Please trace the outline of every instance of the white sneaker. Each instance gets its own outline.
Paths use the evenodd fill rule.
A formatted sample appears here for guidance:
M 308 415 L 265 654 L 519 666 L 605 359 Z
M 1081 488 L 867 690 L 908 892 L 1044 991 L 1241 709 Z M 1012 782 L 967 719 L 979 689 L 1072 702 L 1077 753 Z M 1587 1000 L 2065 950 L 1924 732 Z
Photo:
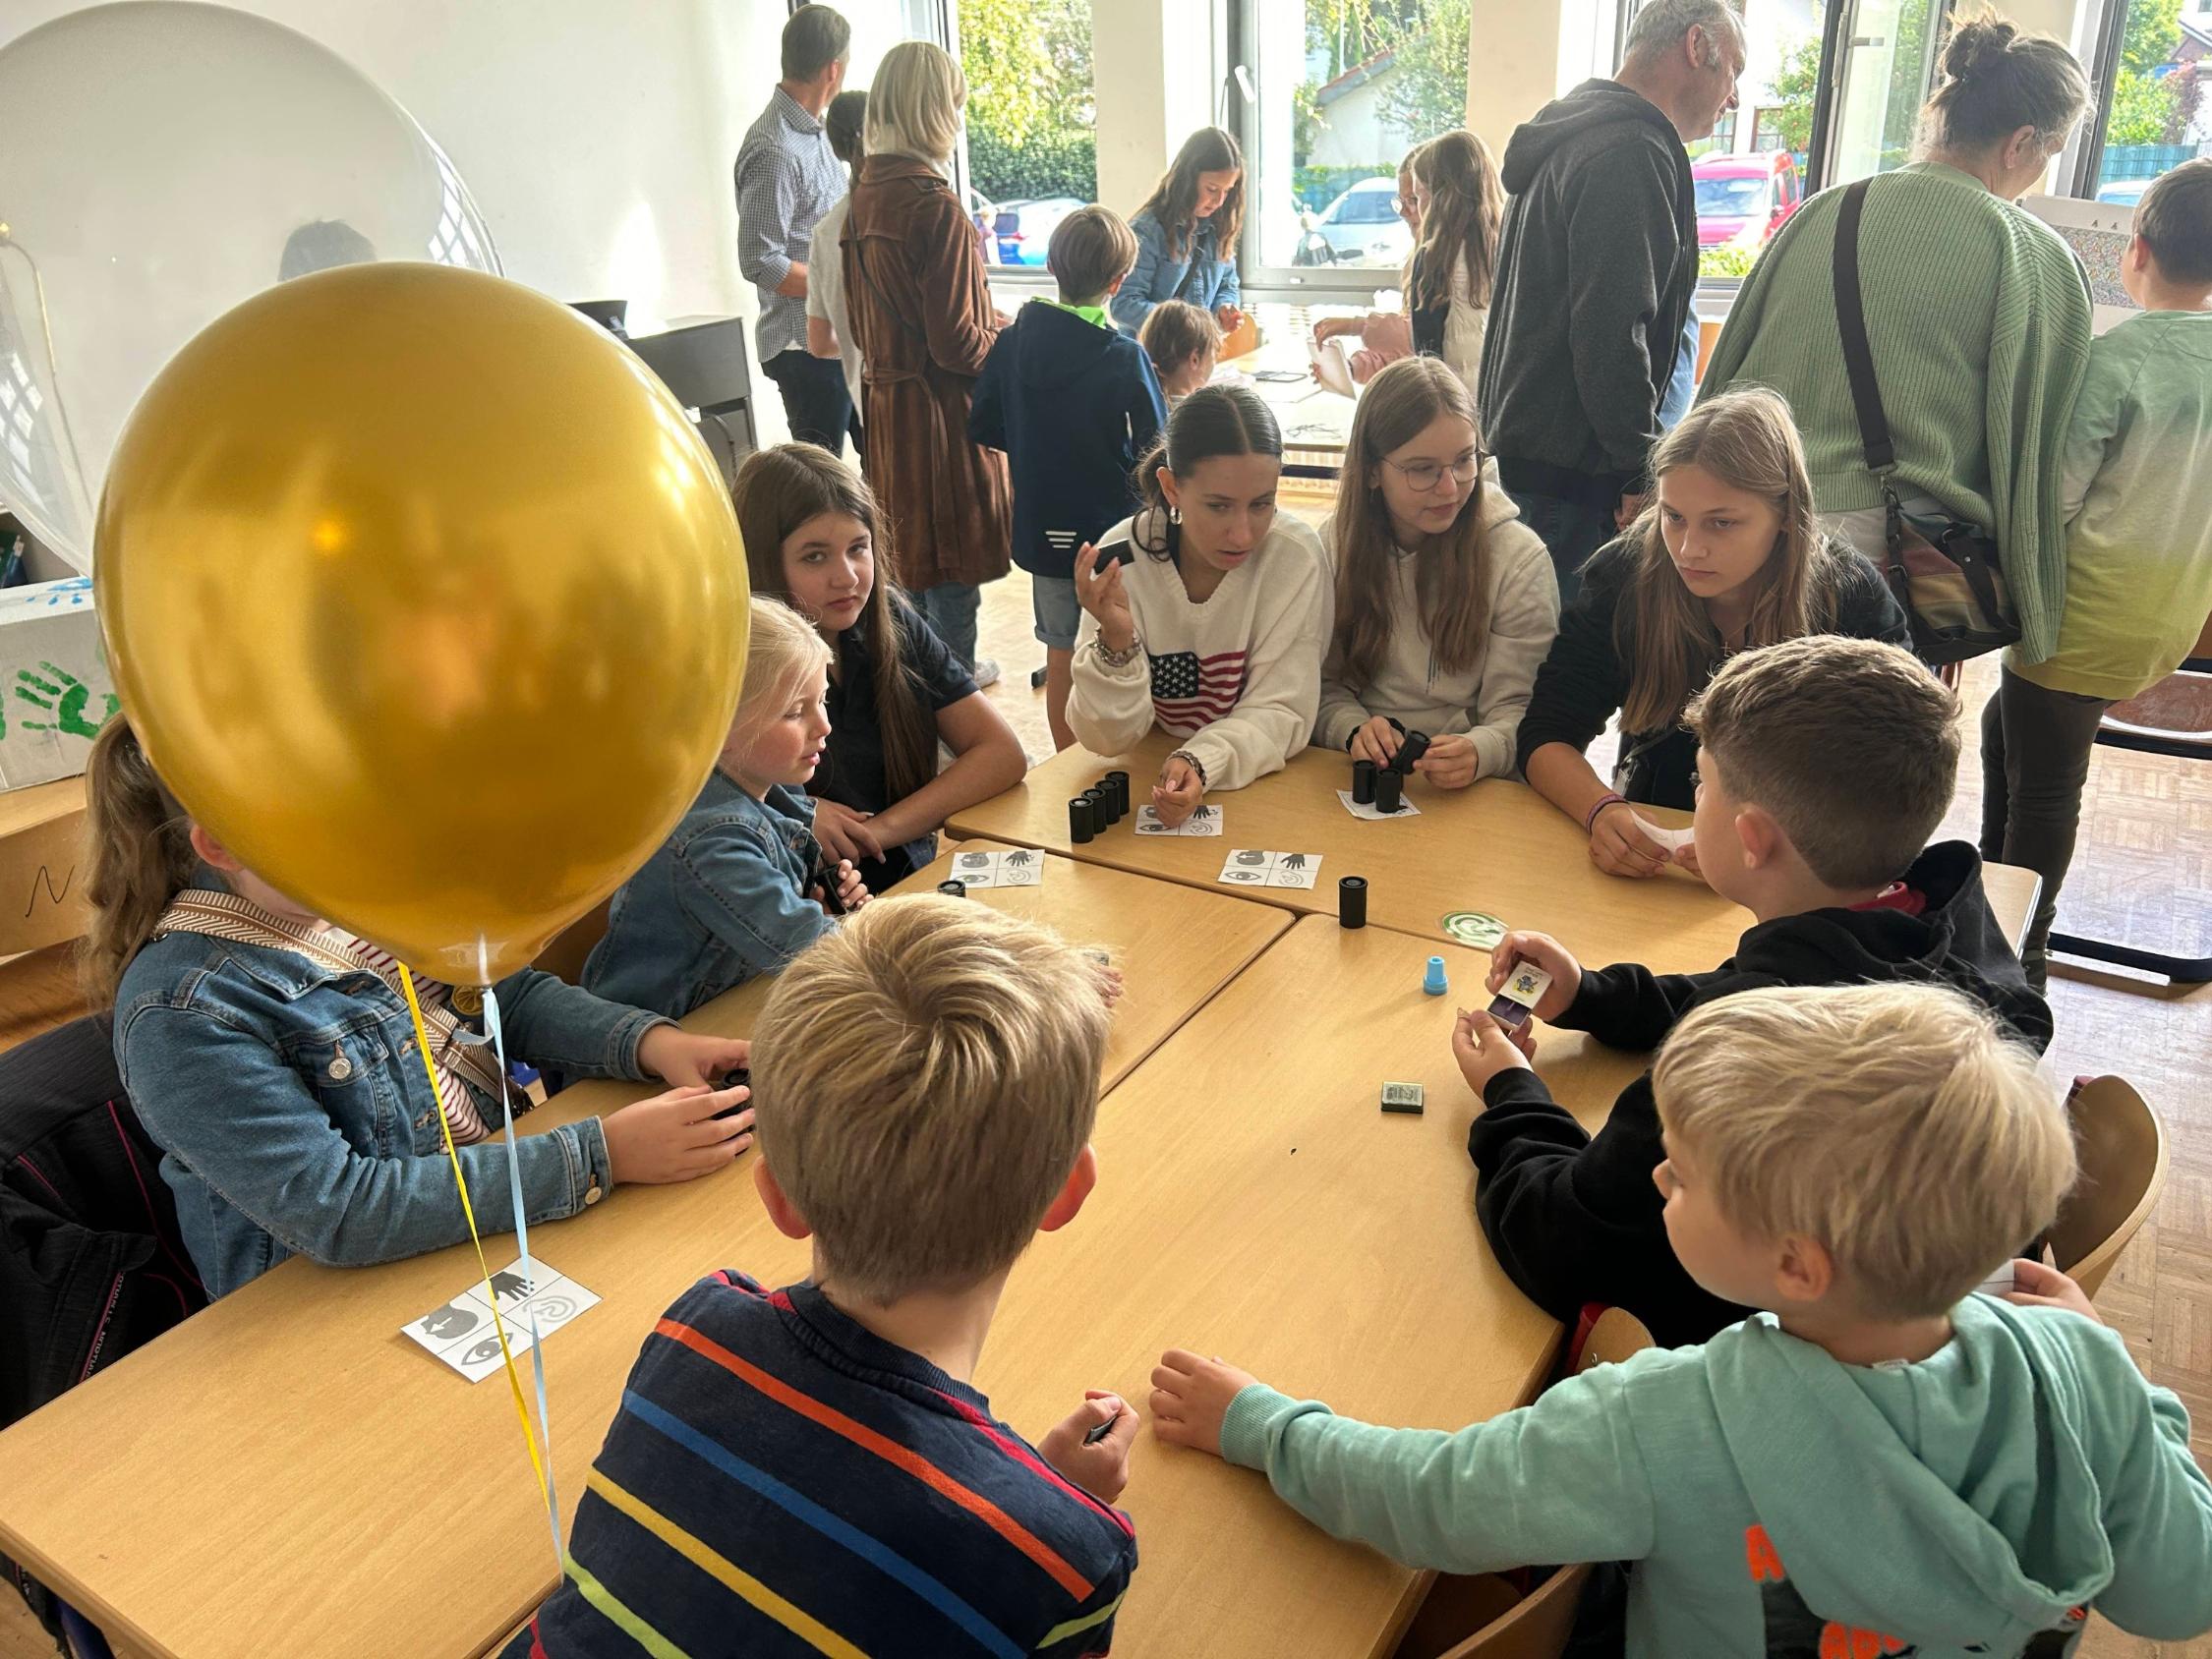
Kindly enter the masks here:
M 994 684 L 1001 678 L 1001 666 L 996 659 L 980 659 L 974 663 L 971 672 L 971 676 L 979 691 Z

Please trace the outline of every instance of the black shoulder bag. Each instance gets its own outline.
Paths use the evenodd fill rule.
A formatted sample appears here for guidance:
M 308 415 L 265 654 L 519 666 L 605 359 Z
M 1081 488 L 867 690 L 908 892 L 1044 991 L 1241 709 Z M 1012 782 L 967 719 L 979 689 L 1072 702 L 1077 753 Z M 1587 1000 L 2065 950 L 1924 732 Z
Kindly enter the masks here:
M 2017 617 L 2007 591 L 1998 544 L 1981 527 L 1955 518 L 1905 513 L 1891 481 L 1897 461 L 1877 384 L 1865 324 L 1858 257 L 1859 228 L 1870 180 L 1859 180 L 1844 190 L 1834 233 L 1834 282 L 1841 342 L 1867 466 L 1882 486 L 1886 517 L 1886 553 L 1882 574 L 1908 618 L 1916 655 L 1932 665 L 1951 664 L 2009 645 L 2021 638 Z

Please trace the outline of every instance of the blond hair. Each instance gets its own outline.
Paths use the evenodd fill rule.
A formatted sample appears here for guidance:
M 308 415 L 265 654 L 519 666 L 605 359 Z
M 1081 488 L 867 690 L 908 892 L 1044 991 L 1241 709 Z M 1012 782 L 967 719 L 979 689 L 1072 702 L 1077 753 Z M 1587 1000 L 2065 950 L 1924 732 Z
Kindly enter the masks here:
M 1787 401 L 1772 389 L 1744 385 L 1698 403 L 1656 446 L 1650 467 L 1653 478 L 1695 464 L 1726 486 L 1767 499 L 1781 519 L 1772 554 L 1755 578 L 1744 644 L 1759 647 L 1832 627 L 1848 549 L 1832 543 L 1819 525 L 1801 440 Z M 1675 724 L 1686 702 L 1726 652 L 1703 601 L 1687 588 L 1665 544 L 1658 489 L 1624 538 L 1636 562 L 1627 579 L 1634 599 L 1617 606 L 1614 628 L 1616 654 L 1630 666 L 1630 683 L 1620 715 L 1624 733 L 1649 733 Z
M 901 154 L 941 166 L 951 159 L 959 142 L 967 86 L 960 65 L 936 43 L 909 39 L 894 46 L 883 57 L 868 91 L 863 143 L 867 155 Z
M 1852 889 L 1882 886 L 1899 877 L 1924 848 L 1951 803 L 1961 744 L 1956 696 L 1909 652 L 1881 641 L 1817 635 L 1742 654 L 1727 661 L 1684 712 L 1683 720 L 1710 758 L 1727 794 L 1770 812 L 1813 874 L 1832 888 Z
M 742 689 L 732 719 L 732 732 L 747 734 L 758 729 L 790 700 L 811 674 L 819 674 L 831 661 L 831 650 L 813 626 L 791 606 L 777 600 L 756 596 L 750 600 L 750 626 Z
M 1800 1233 L 1821 1243 L 1866 1315 L 1892 1319 L 1926 1317 L 1946 1311 L 2050 1224 L 2076 1172 L 2067 1118 L 2027 1047 L 2007 1038 L 1989 1012 L 1955 991 L 1931 985 L 1760 989 L 1709 1002 L 1683 1019 L 1661 1049 L 1652 1078 L 1660 1121 L 1733 1229 L 1764 1241 Z
M 1217 354 L 1224 338 L 1218 322 L 1210 312 L 1182 300 L 1167 300 L 1154 305 L 1139 327 L 1137 338 L 1151 360 L 1157 376 L 1164 378 L 1200 354 Z
M 1101 299 L 1114 284 L 1128 276 L 1137 259 L 1138 248 L 1134 231 L 1121 216 L 1103 205 L 1091 204 L 1069 214 L 1053 232 L 1048 245 L 1048 266 L 1056 281 L 1063 303 L 1089 304 Z
M 923 1289 L 961 1290 L 1008 1267 L 1021 1253 L 1075 1167 L 1093 1127 L 1109 1019 L 1094 967 L 1049 930 L 970 901 L 920 893 L 877 900 L 796 958 L 777 981 L 758 1024 L 750 1064 L 760 1148 L 777 1180 L 811 1228 L 829 1274 L 855 1293 L 885 1304 Z
M 89 865 L 86 893 L 93 914 L 83 946 L 83 975 L 91 1001 L 97 1006 L 111 1004 L 128 964 L 151 938 L 160 917 L 179 891 L 189 885 L 200 861 L 190 842 L 191 819 L 154 772 L 130 724 L 121 717 L 109 721 L 92 745 L 87 772 Z

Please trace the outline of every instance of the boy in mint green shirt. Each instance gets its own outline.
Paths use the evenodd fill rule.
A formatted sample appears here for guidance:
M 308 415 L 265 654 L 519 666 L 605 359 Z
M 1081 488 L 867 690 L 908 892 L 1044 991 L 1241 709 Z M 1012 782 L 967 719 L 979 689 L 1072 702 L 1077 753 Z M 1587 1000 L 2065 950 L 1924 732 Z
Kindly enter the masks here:
M 1629 1656 L 1916 1654 L 1917 1659 L 2051 1659 L 2071 1651 L 2092 1607 L 2128 1631 L 2181 1639 L 2212 1628 L 2212 1487 L 2189 1456 L 2187 1416 L 2171 1392 L 2150 1387 L 2071 1281 L 2041 1264 L 2016 1260 L 2005 1298 L 1972 1293 L 2016 1243 L 2045 1228 L 2075 1173 L 2068 1123 L 2027 1052 L 1958 993 L 1923 984 L 1746 991 L 1689 1014 L 1661 1049 L 1654 1080 L 1667 1157 L 1656 1172 L 1672 1248 L 1696 1280 L 1720 1298 L 1769 1310 L 1695 1347 L 1648 1352 L 1563 1380 L 1531 1405 L 1456 1432 L 1375 1428 L 1276 1392 L 1229 1365 L 1175 1348 L 1155 1370 L 1151 1411 L 1160 1438 L 1265 1471 L 1279 1496 L 1319 1526 L 1410 1565 L 1468 1574 L 1529 1563 L 1631 1562 L 1625 1646 Z M 1487 1014 L 1469 1013 L 1455 1035 L 1464 1068 L 1527 1063 Z
M 2142 311 L 2095 340 L 2064 453 L 2062 495 L 2069 530 L 2057 650 L 2040 660 L 2028 660 L 2020 646 L 2007 652 L 1999 690 L 1983 711 L 1984 809 L 1981 846 L 1984 858 L 2033 868 L 2043 879 L 2038 906 L 2020 952 L 2034 986 L 2044 986 L 2046 945 L 2060 887 L 2072 857 L 2092 746 L 2106 709 L 2157 685 L 2190 654 L 2212 609 L 2212 158 L 2199 158 L 2162 176 L 2144 195 L 2121 272 L 2122 284 Z

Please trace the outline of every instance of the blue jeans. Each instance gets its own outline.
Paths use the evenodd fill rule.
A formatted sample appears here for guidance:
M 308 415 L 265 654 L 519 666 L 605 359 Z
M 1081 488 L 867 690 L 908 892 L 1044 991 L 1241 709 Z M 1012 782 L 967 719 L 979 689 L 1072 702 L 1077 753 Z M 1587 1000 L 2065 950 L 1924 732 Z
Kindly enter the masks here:
M 1508 490 L 1524 521 L 1544 543 L 1552 556 L 1562 608 L 1572 600 L 1579 589 L 1579 570 L 1589 556 L 1618 534 L 1611 505 L 1601 506 L 1555 496 Z
M 1672 429 L 1692 405 L 1696 391 L 1696 368 L 1702 341 L 1700 320 L 1693 304 L 1687 315 L 1684 333 L 1676 355 L 1670 379 L 1659 411 L 1659 422 L 1662 432 Z
M 972 670 L 976 661 L 977 622 L 981 595 L 977 585 L 949 583 L 923 589 L 910 595 L 917 610 L 962 664 Z
M 1075 580 L 1032 575 L 1031 580 L 1035 639 L 1051 649 L 1073 652 L 1079 632 L 1081 614 Z

